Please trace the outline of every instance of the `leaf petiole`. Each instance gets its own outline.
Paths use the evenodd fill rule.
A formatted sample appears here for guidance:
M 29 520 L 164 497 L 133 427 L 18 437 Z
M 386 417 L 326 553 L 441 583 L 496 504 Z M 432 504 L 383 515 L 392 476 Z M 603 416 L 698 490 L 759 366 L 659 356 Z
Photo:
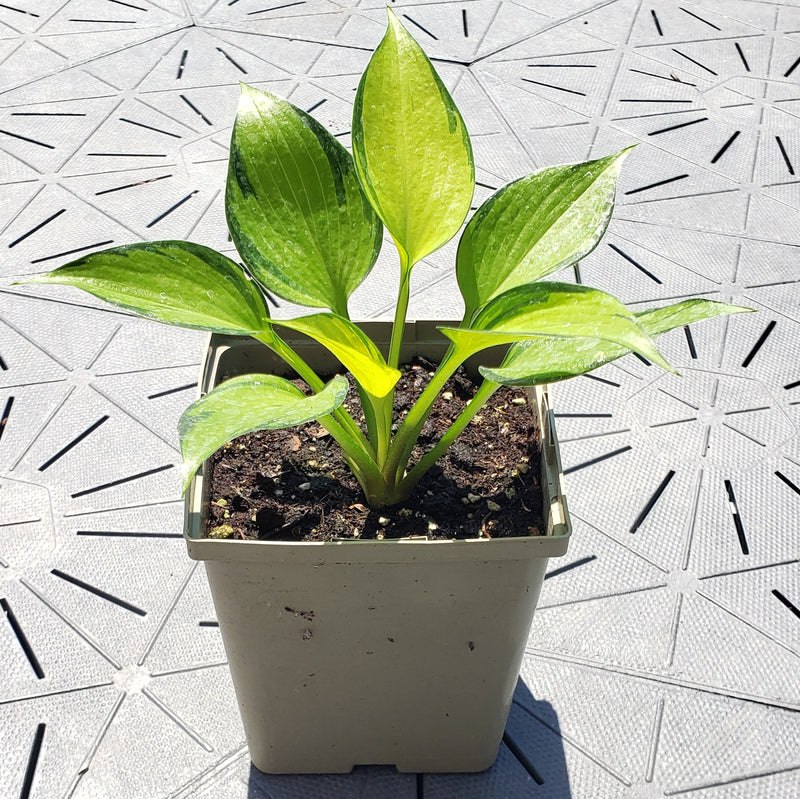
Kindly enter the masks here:
M 398 484 L 398 492 L 401 499 L 410 494 L 418 482 L 425 474 L 447 450 L 501 385 L 488 380 L 484 380 L 477 392 L 454 422 L 432 449 L 421 458 Z
M 267 334 L 257 334 L 252 336 L 271 349 L 289 365 L 309 386 L 315 392 L 319 391 L 325 383 L 304 360 L 276 334 L 272 331 Z M 373 448 L 349 413 L 344 408 L 338 407 L 329 419 L 336 425 L 347 431 L 349 438 L 355 442 L 362 451 L 374 462 L 375 453 Z M 336 437 L 333 430 L 324 425 L 329 432 Z
M 398 245 L 398 250 L 400 258 L 400 283 L 398 293 L 398 298 L 393 325 L 387 362 L 390 367 L 397 368 L 399 364 L 400 353 L 410 296 L 410 278 L 411 270 L 414 264 L 410 263 L 408 255 L 403 248 Z
M 412 407 L 398 430 L 392 443 L 387 460 L 382 469 L 383 473 L 392 484 L 396 484 L 401 479 L 411 453 L 436 399 L 446 383 L 470 353 L 456 346 L 452 346 L 442 361 L 427 386 Z

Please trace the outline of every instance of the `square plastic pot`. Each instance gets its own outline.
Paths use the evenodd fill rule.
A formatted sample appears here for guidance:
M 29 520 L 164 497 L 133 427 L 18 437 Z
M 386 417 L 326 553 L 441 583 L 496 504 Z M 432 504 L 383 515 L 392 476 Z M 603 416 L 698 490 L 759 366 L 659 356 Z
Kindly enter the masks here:
M 202 469 L 187 492 L 185 534 L 190 556 L 205 564 L 253 764 L 267 773 L 342 773 L 364 764 L 389 764 L 404 772 L 476 772 L 490 767 L 497 756 L 548 559 L 565 553 L 570 532 L 554 425 L 545 390 L 537 389 L 530 394 L 543 437 L 542 480 L 547 528 L 545 536 L 499 539 L 299 542 L 211 540 L 203 538 L 206 502 Z M 252 339 L 212 335 L 200 385 L 205 393 L 223 379 L 247 372 L 287 374 L 284 363 Z M 408 324 L 403 360 L 418 353 L 436 361 L 447 346 L 431 321 Z M 289 341 L 318 372 L 335 372 L 337 365 L 316 343 L 300 338 Z M 362 325 L 378 344 L 389 341 L 390 324 L 373 322 Z

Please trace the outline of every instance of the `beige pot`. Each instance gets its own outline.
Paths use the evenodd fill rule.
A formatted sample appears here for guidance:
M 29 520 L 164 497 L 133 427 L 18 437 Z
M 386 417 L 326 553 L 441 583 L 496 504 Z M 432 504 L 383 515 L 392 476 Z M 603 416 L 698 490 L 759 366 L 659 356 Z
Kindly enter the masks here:
M 360 764 L 391 764 L 403 772 L 475 772 L 490 767 L 497 755 L 548 558 L 565 554 L 570 531 L 552 415 L 548 408 L 546 391 L 536 389 L 532 405 L 543 430 L 542 486 L 546 492 L 547 536 L 514 539 L 299 542 L 210 540 L 201 537 L 205 525 L 202 470 L 187 493 L 185 535 L 190 556 L 205 563 L 252 759 L 256 767 L 268 773 L 343 773 Z M 204 393 L 225 377 L 246 372 L 287 373 L 283 363 L 252 339 L 213 335 L 210 342 L 200 388 Z M 418 352 L 436 361 L 447 344 L 428 322 L 408 324 L 403 360 Z M 309 340 L 290 341 L 315 368 L 333 370 L 328 356 Z M 378 344 L 390 337 L 389 323 L 367 323 L 363 326 Z

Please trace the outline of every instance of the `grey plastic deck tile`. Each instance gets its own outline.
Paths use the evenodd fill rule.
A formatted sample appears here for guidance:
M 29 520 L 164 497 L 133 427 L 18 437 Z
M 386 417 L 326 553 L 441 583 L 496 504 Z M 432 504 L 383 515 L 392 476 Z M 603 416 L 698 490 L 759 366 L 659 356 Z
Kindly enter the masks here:
M 145 239 L 188 238 L 233 254 L 224 224 L 223 191 L 228 143 L 240 79 L 288 96 L 328 126 L 349 147 L 351 105 L 358 78 L 384 29 L 384 3 L 371 0 L 63 0 L 18 0 L 0 5 L 0 320 L 0 590 L 4 618 L 0 626 L 0 799 L 224 799 L 464 797 L 792 799 L 800 793 L 800 434 L 800 266 L 800 1 L 461 0 L 391 4 L 430 54 L 465 115 L 477 160 L 476 206 L 501 185 L 538 167 L 599 156 L 638 142 L 623 171 L 614 219 L 603 242 L 580 266 L 557 277 L 603 287 L 639 309 L 697 294 L 753 307 L 759 312 L 674 330 L 660 341 L 679 378 L 630 357 L 552 389 L 575 531 L 568 555 L 550 564 L 499 761 L 483 775 L 398 775 L 388 768 L 357 768 L 350 776 L 265 776 L 250 767 L 204 572 L 183 553 L 175 424 L 194 391 L 204 335 L 147 323 L 75 291 L 10 285 L 96 248 Z M 459 315 L 451 244 L 417 266 L 412 285 L 412 314 L 420 318 Z M 397 265 L 388 242 L 375 270 L 353 298 L 354 316 L 386 316 Z M 282 301 L 277 316 L 296 312 Z

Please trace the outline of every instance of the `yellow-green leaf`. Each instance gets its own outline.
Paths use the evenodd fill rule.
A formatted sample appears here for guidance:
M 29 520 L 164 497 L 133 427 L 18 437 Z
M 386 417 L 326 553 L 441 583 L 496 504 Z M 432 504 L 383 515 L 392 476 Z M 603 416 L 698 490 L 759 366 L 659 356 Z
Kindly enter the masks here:
M 699 298 L 695 298 L 676 303 L 668 306 L 637 312 L 635 317 L 644 330 L 651 336 L 655 336 L 681 326 L 692 324 L 699 321 L 724 315 L 753 312 L 754 309 Z
M 384 397 L 395 385 L 400 375 L 399 371 L 387 365 L 381 352 L 367 335 L 347 319 L 330 313 L 320 313 L 288 320 L 275 320 L 275 324 L 281 325 L 305 334 L 322 344 L 336 357 L 366 391 L 376 397 Z
M 398 245 L 407 254 L 410 265 L 439 248 L 456 234 L 468 213 L 474 189 L 474 168 L 471 145 L 462 117 L 430 61 L 389 8 L 387 33 L 373 55 L 360 81 L 355 100 L 352 129 L 354 155 L 359 177 L 370 201 Z
M 268 331 L 269 313 L 262 295 L 257 286 L 234 261 L 211 249 L 194 243 L 178 241 L 157 241 L 127 245 L 89 254 L 69 264 L 22 282 L 70 285 L 84 290 L 99 298 L 148 318 L 175 325 L 223 333 L 244 334 Z
M 488 380 L 505 385 L 532 385 L 550 383 L 580 375 L 629 353 L 631 348 L 616 342 L 594 338 L 564 339 L 549 338 L 520 342 L 510 348 L 501 366 L 497 368 L 479 367 L 481 374 Z M 747 312 L 752 309 L 701 299 L 692 299 L 668 306 L 637 313 L 636 320 L 648 335 L 655 336 L 674 328 L 721 315 Z
M 457 278 L 469 314 L 485 305 L 492 298 L 513 287 L 535 281 L 586 256 L 596 246 L 606 229 L 613 209 L 616 181 L 623 160 L 631 147 L 619 153 L 590 162 L 547 168 L 505 186 L 488 199 L 473 216 L 461 237 L 457 257 Z
M 572 340 L 590 338 L 621 344 L 669 371 L 673 371 L 647 334 L 624 305 L 609 294 L 585 286 L 550 282 L 540 282 L 514 288 L 495 298 L 480 312 L 469 328 L 441 328 L 442 332 L 468 355 L 495 344 L 509 343 L 533 338 L 552 337 Z
M 301 424 L 328 415 L 343 402 L 348 390 L 348 383 L 345 377 L 336 376 L 317 394 L 306 396 L 292 382 L 273 375 L 251 374 L 232 378 L 222 383 L 187 409 L 179 419 L 179 436 L 184 468 L 183 491 L 202 462 L 227 442 L 238 436 L 257 430 L 284 428 Z
M 278 295 L 302 305 L 328 308 L 347 316 L 347 300 L 373 266 L 381 245 L 382 225 L 365 197 L 355 173 L 352 157 L 326 129 L 304 111 L 267 92 L 242 84 L 239 106 L 232 134 L 226 196 L 226 214 L 231 235 L 244 261 L 259 280 Z

